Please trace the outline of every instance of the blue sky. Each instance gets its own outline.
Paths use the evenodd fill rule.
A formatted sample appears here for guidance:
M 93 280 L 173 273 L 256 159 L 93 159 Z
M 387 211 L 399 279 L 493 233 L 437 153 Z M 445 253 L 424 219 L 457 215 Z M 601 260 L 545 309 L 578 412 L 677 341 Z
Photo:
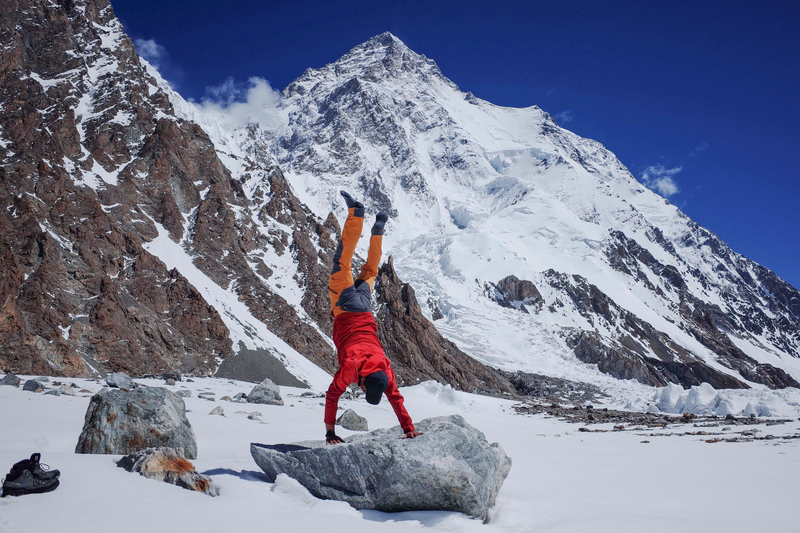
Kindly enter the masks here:
M 463 89 L 498 105 L 523 107 L 536 104 L 556 117 L 559 124 L 583 136 L 598 140 L 616 154 L 635 176 L 663 194 L 698 223 L 715 232 L 736 251 L 768 267 L 800 289 L 800 2 L 792 1 L 570 1 L 552 2 L 496 0 L 492 2 L 448 1 L 235 1 L 224 2 L 191 1 L 112 0 L 114 8 L 130 36 L 158 56 L 159 69 L 184 97 L 200 100 L 218 94 L 228 79 L 240 84 L 254 76 L 266 79 L 279 91 L 309 67 L 320 67 L 337 59 L 355 45 L 389 30 L 415 51 L 436 60 L 443 73 Z

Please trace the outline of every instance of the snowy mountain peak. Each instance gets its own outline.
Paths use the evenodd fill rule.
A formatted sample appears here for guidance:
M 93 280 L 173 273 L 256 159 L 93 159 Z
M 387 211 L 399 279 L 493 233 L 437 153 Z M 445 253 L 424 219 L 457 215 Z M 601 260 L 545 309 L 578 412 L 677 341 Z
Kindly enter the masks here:
M 800 376 L 800 337 L 784 325 L 800 323 L 800 319 L 786 303 L 797 292 L 768 271 L 729 250 L 723 242 L 637 181 L 615 155 L 597 142 L 563 129 L 538 107 L 512 108 L 497 106 L 462 91 L 441 73 L 434 62 L 412 51 L 390 34 L 382 34 L 351 50 L 339 60 L 320 69 L 309 70 L 286 90 L 279 108 L 285 124 L 266 134 L 277 160 L 301 199 L 321 216 L 338 206 L 338 189 L 346 189 L 363 198 L 369 210 L 384 210 L 392 216 L 384 243 L 388 253 L 394 254 L 398 273 L 413 284 L 421 307 L 429 311 L 441 331 L 483 362 L 505 368 L 550 373 L 576 358 L 596 369 L 570 364 L 565 376 L 590 381 L 595 370 L 653 385 L 671 382 L 686 386 L 704 381 L 723 387 L 794 386 Z M 543 295 L 539 312 L 523 312 L 504 288 L 509 279 L 530 283 Z
M 399 39 L 389 32 L 384 32 L 355 47 L 338 60 L 319 69 L 307 69 L 302 76 L 287 87 L 282 96 L 290 98 L 297 94 L 303 95 L 322 79 L 344 81 L 356 86 L 359 82 L 382 83 L 406 83 L 410 82 L 428 84 L 434 79 L 444 82 L 457 90 L 456 85 L 443 76 L 435 62 L 411 50 Z

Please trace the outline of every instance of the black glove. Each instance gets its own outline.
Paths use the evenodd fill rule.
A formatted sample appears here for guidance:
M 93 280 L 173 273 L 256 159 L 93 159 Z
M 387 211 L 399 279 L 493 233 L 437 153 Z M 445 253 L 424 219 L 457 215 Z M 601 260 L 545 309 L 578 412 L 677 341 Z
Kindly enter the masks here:
M 344 442 L 342 438 L 341 438 L 335 434 L 334 430 L 327 430 L 326 435 L 326 444 L 335 444 L 342 443 Z
M 371 233 L 373 235 L 384 235 L 384 226 L 388 219 L 388 215 L 380 211 L 376 216 L 376 220 L 372 228 Z

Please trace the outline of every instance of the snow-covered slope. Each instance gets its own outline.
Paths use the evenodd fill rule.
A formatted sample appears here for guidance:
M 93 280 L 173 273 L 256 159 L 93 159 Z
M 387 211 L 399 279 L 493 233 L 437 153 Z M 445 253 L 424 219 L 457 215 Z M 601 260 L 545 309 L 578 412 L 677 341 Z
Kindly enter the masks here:
M 650 383 L 716 381 L 720 384 L 785 386 L 797 383 L 784 372 L 800 380 L 799 338 L 800 298 L 797 291 L 764 268 L 731 251 L 718 237 L 693 222 L 668 201 L 641 185 L 614 155 L 595 141 L 582 138 L 558 126 L 551 117 L 536 106 L 520 109 L 499 107 L 461 91 L 443 75 L 433 61 L 413 52 L 388 32 L 358 46 L 335 63 L 307 71 L 283 91 L 279 112 L 284 124 L 265 132 L 276 158 L 301 199 L 321 216 L 338 203 L 337 191 L 344 188 L 364 197 L 370 211 L 384 210 L 392 214 L 386 241 L 400 275 L 414 286 L 421 304 L 442 332 L 479 360 L 507 369 L 521 369 L 589 380 L 598 380 L 594 365 L 581 364 L 578 357 L 604 368 L 603 360 L 623 360 L 628 368 L 604 371 Z M 496 305 L 496 283 L 510 275 L 533 282 L 544 298 L 536 313 Z

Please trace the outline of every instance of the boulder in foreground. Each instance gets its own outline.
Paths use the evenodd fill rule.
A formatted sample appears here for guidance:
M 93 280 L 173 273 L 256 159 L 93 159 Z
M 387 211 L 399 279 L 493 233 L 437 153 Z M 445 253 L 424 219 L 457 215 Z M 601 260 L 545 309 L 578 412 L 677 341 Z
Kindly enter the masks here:
M 457 415 L 422 420 L 416 427 L 425 434 L 413 439 L 404 439 L 400 426 L 349 437 L 343 444 L 327 445 L 322 441 L 272 445 L 251 444 L 251 455 L 272 482 L 282 472 L 294 478 L 319 498 L 344 501 L 356 508 L 392 512 L 424 510 L 441 510 L 462 512 L 472 517 L 485 519 L 511 466 L 511 461 L 497 443 L 489 444 L 483 434 Z
M 160 447 L 162 448 L 148 448 L 123 457 L 117 462 L 117 466 L 123 468 L 129 472 L 137 472 L 145 477 L 173 484 L 187 489 L 201 492 L 213 496 L 217 496 L 219 492 L 210 478 L 196 472 L 194 465 L 172 448 Z
M 197 455 L 197 448 L 195 436 L 191 426 L 185 415 L 185 405 L 182 398 L 165 388 L 139 386 L 130 391 L 121 389 L 103 389 L 91 398 L 85 417 L 85 422 L 76 447 L 76 453 L 110 454 L 129 454 L 151 447 L 172 447 L 183 457 L 195 459 Z

